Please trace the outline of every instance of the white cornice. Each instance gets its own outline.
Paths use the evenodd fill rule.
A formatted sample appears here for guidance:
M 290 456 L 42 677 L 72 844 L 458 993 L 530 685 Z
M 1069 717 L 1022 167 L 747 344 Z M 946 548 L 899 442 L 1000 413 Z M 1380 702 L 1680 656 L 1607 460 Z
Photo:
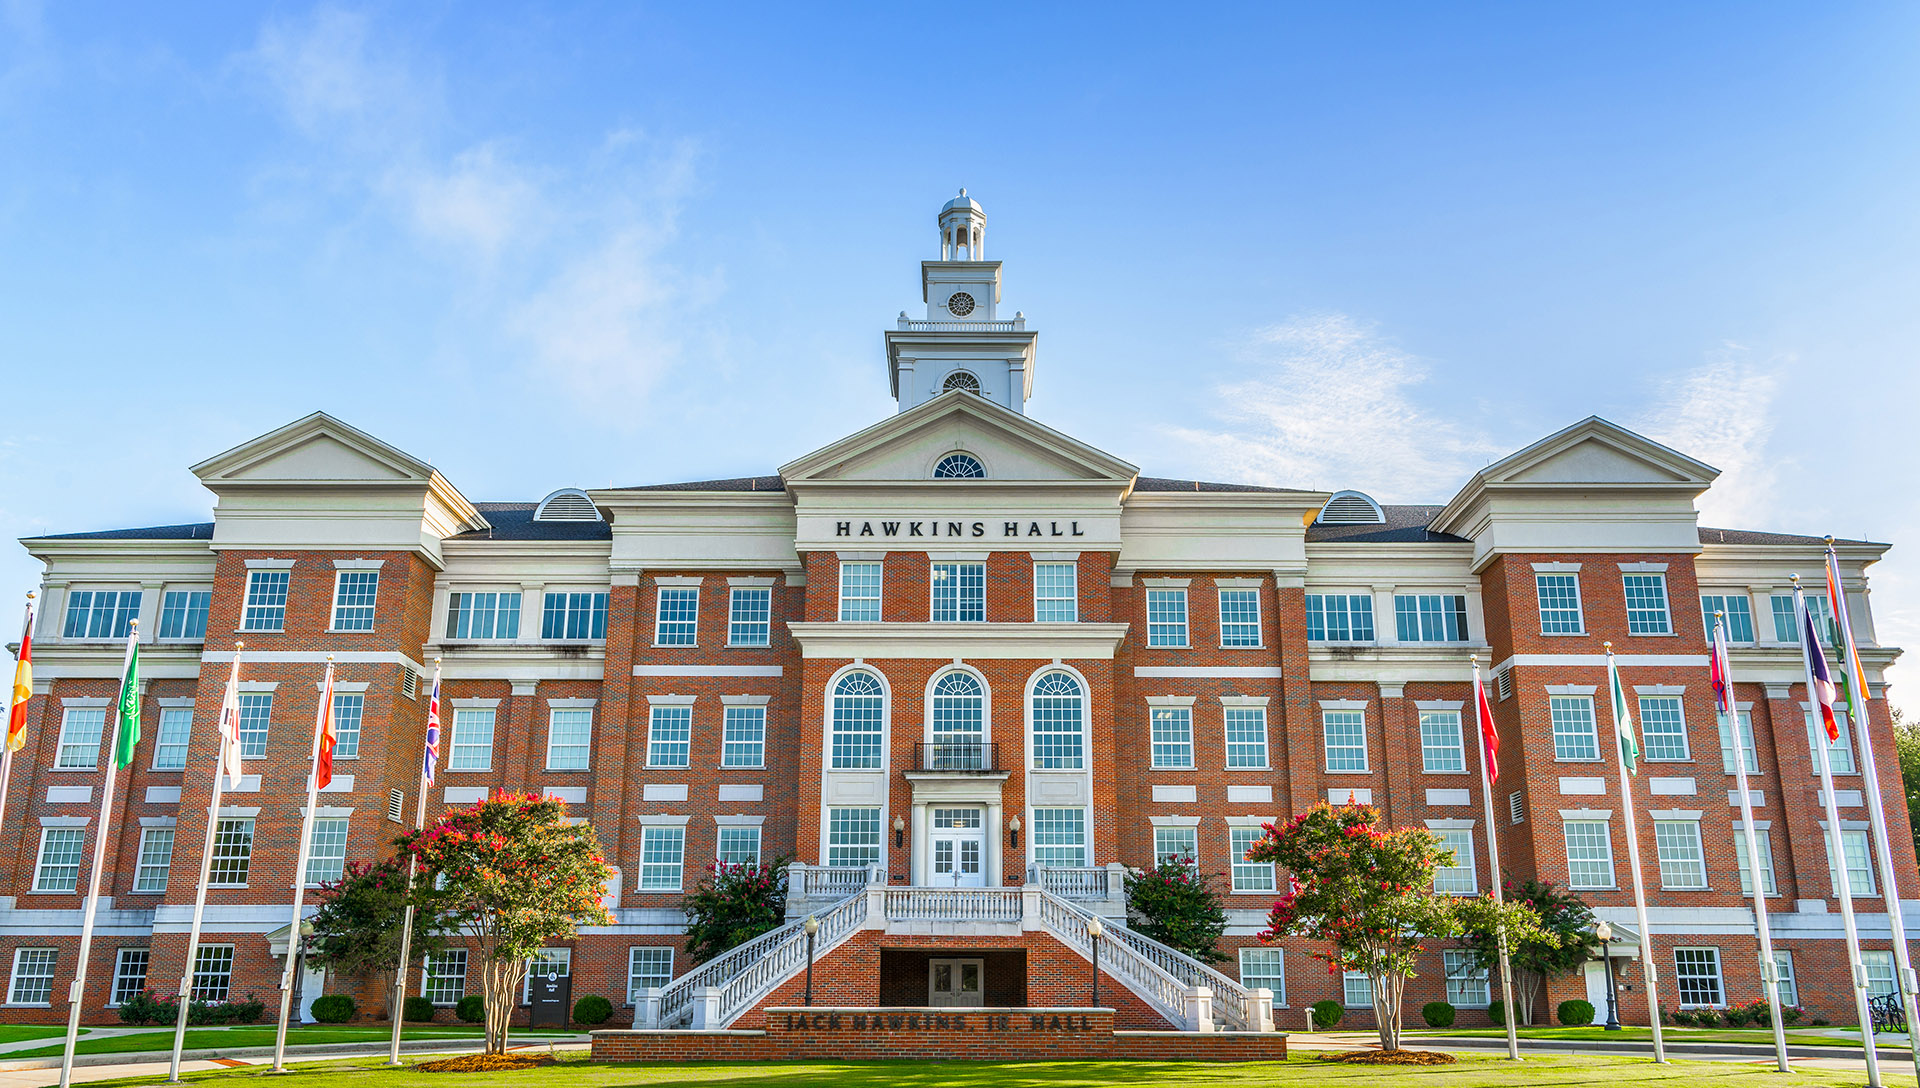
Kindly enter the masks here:
M 1111 659 L 1129 627 L 1124 623 L 1003 623 L 947 624 L 807 622 L 787 624 L 804 658 L 921 658 L 947 660 L 996 659 L 1070 660 Z

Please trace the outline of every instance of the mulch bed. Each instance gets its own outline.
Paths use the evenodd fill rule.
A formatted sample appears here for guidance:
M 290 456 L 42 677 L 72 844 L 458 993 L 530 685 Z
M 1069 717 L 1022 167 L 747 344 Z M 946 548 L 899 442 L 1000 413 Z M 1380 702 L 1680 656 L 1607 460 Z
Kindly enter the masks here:
M 1366 1050 L 1324 1054 L 1320 1056 L 1320 1060 L 1349 1064 L 1433 1066 L 1454 1064 L 1458 1061 L 1454 1055 L 1435 1051 L 1401 1049 L 1392 1051 Z
M 469 1054 L 422 1063 L 414 1067 L 420 1071 L 439 1072 L 493 1072 L 519 1070 L 554 1064 L 551 1058 L 535 1058 L 509 1054 Z

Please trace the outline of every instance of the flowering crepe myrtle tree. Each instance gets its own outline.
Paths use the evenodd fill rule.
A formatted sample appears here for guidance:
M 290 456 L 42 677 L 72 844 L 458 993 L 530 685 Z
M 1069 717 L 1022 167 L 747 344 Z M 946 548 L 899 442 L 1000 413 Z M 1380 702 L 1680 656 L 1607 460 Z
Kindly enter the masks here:
M 1192 857 L 1169 859 L 1149 870 L 1129 870 L 1124 878 L 1129 910 L 1140 917 L 1137 931 L 1205 963 L 1215 964 L 1228 958 L 1217 946 L 1229 923 L 1219 896 L 1208 876 L 1199 872 Z
M 1384 1051 L 1400 1049 L 1404 982 L 1415 975 L 1424 940 L 1451 938 L 1467 931 L 1504 925 L 1510 940 L 1549 940 L 1532 909 L 1520 904 L 1496 905 L 1490 897 L 1462 897 L 1433 891 L 1434 871 L 1453 855 L 1425 828 L 1386 829 L 1374 807 L 1352 804 L 1338 808 L 1322 803 L 1282 825 L 1264 825 L 1265 835 L 1248 851 L 1247 860 L 1273 862 L 1290 871 L 1289 891 L 1274 903 L 1260 941 L 1270 944 L 1290 935 L 1325 942 L 1326 950 L 1309 953 L 1327 964 L 1330 972 L 1360 971 L 1370 978 L 1378 1032 Z
M 410 832 L 398 840 L 403 851 L 418 861 L 418 877 L 412 893 L 420 910 L 445 917 L 453 930 L 468 938 L 482 965 L 487 1054 L 505 1053 L 509 1023 L 531 957 L 551 941 L 573 938 L 580 926 L 612 924 L 612 916 L 601 903 L 612 875 L 591 824 L 568 825 L 564 803 L 536 795 L 501 791 L 471 807 L 447 812 L 422 831 Z

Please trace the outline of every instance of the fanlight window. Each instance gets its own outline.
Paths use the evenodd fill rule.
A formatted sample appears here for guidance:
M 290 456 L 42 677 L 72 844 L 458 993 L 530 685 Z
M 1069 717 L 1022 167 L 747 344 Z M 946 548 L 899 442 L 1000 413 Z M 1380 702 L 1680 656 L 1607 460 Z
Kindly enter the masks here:
M 951 372 L 943 381 L 943 392 L 958 390 L 979 395 L 981 391 L 980 383 L 976 376 L 969 372 L 962 370 Z
M 931 747 L 928 765 L 935 769 L 980 769 L 985 767 L 983 737 L 984 711 L 984 690 L 976 678 L 968 673 L 956 671 L 945 674 L 935 684 L 932 695 L 931 714 Z
M 952 453 L 942 458 L 935 467 L 932 476 L 937 479 L 983 479 L 987 476 L 984 467 L 974 456 L 963 453 Z
M 1033 767 L 1037 769 L 1081 769 L 1084 765 L 1084 694 L 1079 681 L 1069 673 L 1058 671 L 1045 674 L 1034 685 L 1031 701 Z
M 855 671 L 847 674 L 836 684 L 833 695 L 832 720 L 831 766 L 836 769 L 878 769 L 883 767 L 883 721 L 884 691 L 877 677 L 865 672 Z

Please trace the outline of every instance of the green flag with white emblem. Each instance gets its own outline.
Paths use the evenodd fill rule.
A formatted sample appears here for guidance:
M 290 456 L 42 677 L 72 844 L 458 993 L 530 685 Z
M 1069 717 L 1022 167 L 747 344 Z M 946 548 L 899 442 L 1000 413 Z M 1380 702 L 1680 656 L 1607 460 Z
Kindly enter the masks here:
M 1607 666 L 1613 713 L 1623 762 L 1629 773 L 1637 776 L 1637 761 L 1640 754 L 1628 701 L 1610 650 L 1607 656 Z
M 137 631 L 130 634 L 122 684 L 118 700 L 118 722 L 116 767 L 124 768 L 131 764 L 141 736 L 137 635 Z

